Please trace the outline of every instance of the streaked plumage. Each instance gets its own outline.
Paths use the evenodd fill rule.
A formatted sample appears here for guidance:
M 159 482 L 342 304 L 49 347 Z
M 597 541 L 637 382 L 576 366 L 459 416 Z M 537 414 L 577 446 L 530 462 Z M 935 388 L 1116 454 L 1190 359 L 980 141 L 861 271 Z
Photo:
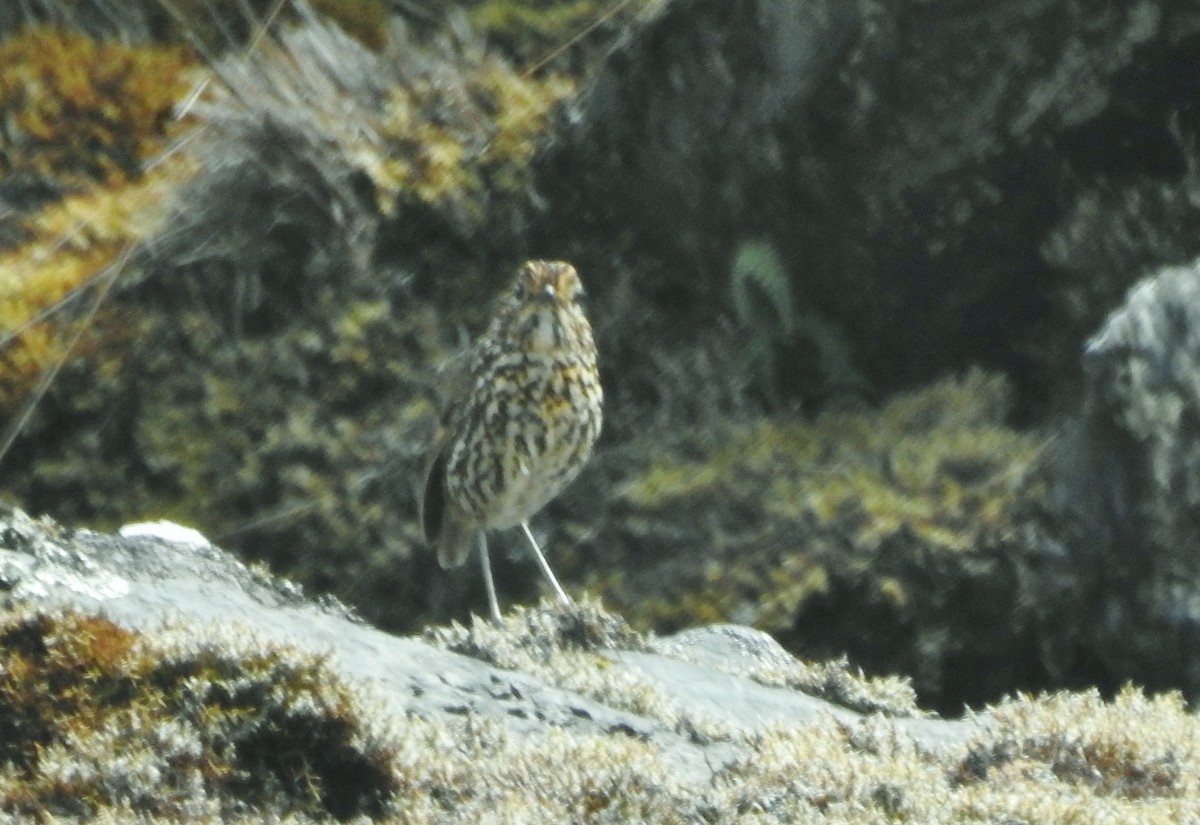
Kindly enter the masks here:
M 600 432 L 602 399 L 593 334 L 581 305 L 582 286 L 574 267 L 562 261 L 531 261 L 522 265 L 484 335 L 476 342 L 470 353 L 468 379 L 463 393 L 450 404 L 440 429 L 425 487 L 422 517 L 426 539 L 435 547 L 442 567 L 460 566 L 469 555 L 471 543 L 478 535 L 492 611 L 499 618 L 483 532 L 521 525 L 542 568 L 561 600 L 566 600 L 528 529 L 528 519 L 559 493 L 576 476 L 585 463 Z

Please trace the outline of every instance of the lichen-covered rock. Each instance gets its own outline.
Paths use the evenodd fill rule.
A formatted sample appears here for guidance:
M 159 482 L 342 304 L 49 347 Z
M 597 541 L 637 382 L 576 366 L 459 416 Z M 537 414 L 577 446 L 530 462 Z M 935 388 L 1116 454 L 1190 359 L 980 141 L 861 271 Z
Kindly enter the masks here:
M 1096 442 L 1089 446 L 1099 452 L 1112 451 L 1123 465 L 1124 479 L 1106 478 L 1101 484 L 1123 491 L 1124 501 L 1111 497 L 1110 520 L 1127 519 L 1126 533 L 1134 533 L 1158 550 L 1144 560 L 1157 571 L 1187 578 L 1200 572 L 1200 436 L 1200 260 L 1188 266 L 1164 269 L 1140 282 L 1087 345 L 1085 356 L 1089 389 L 1085 412 L 1095 431 L 1106 428 L 1114 439 L 1109 443 Z
M 51 815 L 85 822 L 105 810 L 176 820 L 285 813 L 340 819 L 384 814 L 398 788 L 392 740 L 373 729 L 369 714 L 375 709 L 345 685 L 320 655 L 258 642 L 250 634 L 200 637 L 181 630 L 140 634 L 97 616 L 72 611 L 11 608 L 0 617 L 0 740 L 0 760 L 0 811 L 33 821 Z
M 675 638 L 646 638 L 593 602 L 516 611 L 501 623 L 429 629 L 424 639 L 391 637 L 360 622 L 338 605 L 307 602 L 295 586 L 245 567 L 198 536 L 167 526 L 140 525 L 115 536 L 74 530 L 8 510 L 0 519 L 0 812 L 19 819 L 113 822 L 389 821 L 411 823 L 500 822 L 757 822 L 837 821 L 855 825 L 899 818 L 931 823 L 1023 821 L 1038 825 L 1108 816 L 1155 825 L 1195 823 L 1200 797 L 1199 723 L 1175 694 L 1149 699 L 1130 687 L 1109 703 L 1090 693 L 1015 699 L 965 720 L 947 721 L 919 714 L 899 684 L 862 679 L 842 666 L 797 662 L 761 632 L 730 626 L 697 629 Z M 863 713 L 805 692 L 818 683 L 854 700 Z

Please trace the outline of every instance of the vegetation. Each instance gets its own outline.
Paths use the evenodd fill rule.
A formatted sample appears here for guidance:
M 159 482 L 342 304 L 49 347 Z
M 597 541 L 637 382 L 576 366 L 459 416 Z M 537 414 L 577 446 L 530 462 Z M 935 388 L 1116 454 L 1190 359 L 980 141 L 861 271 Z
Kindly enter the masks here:
M 174 121 L 174 109 L 198 78 L 198 65 L 184 45 L 134 45 L 98 41 L 80 33 L 30 25 L 0 43 L 0 116 L 7 125 L 0 139 L 0 174 L 11 190 L 37 192 L 25 213 L 0 214 L 6 244 L 0 244 L 0 329 L 5 330 L 3 357 L 0 361 L 0 409 L 10 409 L 26 398 L 41 376 L 68 355 L 60 327 L 46 321 L 62 303 L 93 287 L 110 266 L 117 265 L 123 252 L 155 230 L 163 215 L 159 202 L 190 173 L 188 164 L 177 158 L 145 171 L 187 127 Z
M 169 820 L 302 814 L 322 819 L 380 815 L 399 786 L 392 762 L 397 743 L 375 731 L 360 696 L 344 685 L 320 658 L 242 638 L 199 639 L 194 632 L 168 632 L 150 638 L 125 630 L 102 618 L 73 613 L 48 613 L 17 609 L 0 618 L 0 812 L 26 820 L 49 821 L 50 816 L 89 821 L 104 812 Z
M 373 821 L 419 823 L 498 821 L 677 822 L 1022 822 L 1037 825 L 1104 818 L 1162 825 L 1192 822 L 1200 792 L 1200 722 L 1175 693 L 1151 698 L 1129 688 L 1109 703 L 1090 692 L 1010 699 L 977 718 L 977 733 L 939 748 L 920 747 L 882 716 L 850 724 L 828 717 L 747 731 L 680 717 L 678 706 L 633 679 L 622 684 L 603 663 L 646 643 L 592 603 L 569 617 L 556 604 L 514 614 L 502 629 L 487 624 L 430 631 L 432 636 L 464 652 L 494 658 L 519 649 L 522 671 L 655 719 L 676 722 L 693 746 L 713 748 L 708 780 L 672 761 L 671 737 L 630 735 L 625 729 L 590 734 L 529 719 L 541 732 L 527 736 L 498 720 L 454 713 L 399 717 L 338 677 L 332 661 L 219 628 L 174 627 L 152 634 L 135 634 L 101 618 L 80 613 L 9 609 L 0 618 L 0 812 L 24 821 L 289 822 Z
M 1038 439 L 1005 427 L 1008 389 L 1001 377 L 973 371 L 924 389 L 895 396 L 878 410 L 829 410 L 812 419 L 775 417 L 727 430 L 710 439 L 718 445 L 697 461 L 678 462 L 672 447 L 652 455 L 646 467 L 623 484 L 620 495 L 630 511 L 690 533 L 691 528 L 715 536 L 712 559 L 728 558 L 725 563 L 711 564 L 679 603 L 645 594 L 624 596 L 620 573 L 612 582 L 596 579 L 601 590 L 616 598 L 632 619 L 667 628 L 734 618 L 774 631 L 789 627 L 799 606 L 828 587 L 830 570 L 847 564 L 866 568 L 885 546 L 914 558 L 940 553 L 964 553 L 984 547 L 1014 527 L 1027 496 L 1039 495 L 1027 473 L 1041 452 Z M 892 580 L 890 600 L 908 599 L 899 580 Z M 637 562 L 628 558 L 617 563 L 636 570 Z

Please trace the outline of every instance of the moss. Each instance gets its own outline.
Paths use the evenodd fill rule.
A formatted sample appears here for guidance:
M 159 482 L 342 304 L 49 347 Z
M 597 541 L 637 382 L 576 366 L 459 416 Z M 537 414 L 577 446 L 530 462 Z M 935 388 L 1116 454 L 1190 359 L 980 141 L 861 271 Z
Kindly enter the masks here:
M 579 693 L 602 703 L 673 725 L 682 724 L 682 716 L 676 702 L 656 685 L 642 681 L 625 671 L 611 668 L 610 650 L 646 650 L 648 639 L 629 627 L 621 617 L 605 612 L 598 601 L 586 598 L 569 607 L 547 602 L 532 608 L 516 607 L 499 625 L 474 616 L 470 628 L 457 624 L 425 630 L 425 639 L 443 648 L 479 659 L 497 667 L 529 673 L 560 688 Z
M 756 742 L 754 757 L 728 766 L 717 780 L 729 810 L 739 810 L 767 821 L 912 822 L 1021 822 L 1033 825 L 1106 820 L 1163 823 L 1190 821 L 1197 767 L 1195 754 L 1180 744 L 1196 734 L 1197 719 L 1184 711 L 1177 696 L 1155 701 L 1128 695 L 1109 705 L 1088 694 L 1064 694 L 1040 699 L 1023 698 L 997 709 L 1001 740 L 1051 733 L 1062 748 L 1027 748 L 1005 768 L 980 768 L 979 744 L 941 754 L 926 752 L 884 725 L 868 723 L 856 728 L 834 726 L 770 731 Z M 1113 752 L 1100 771 L 1076 758 L 1092 743 L 1108 743 L 1142 740 L 1130 750 Z M 1144 782 L 1112 792 L 1103 779 L 1105 770 L 1127 776 L 1140 776 L 1150 767 Z M 1163 782 L 1164 764 L 1170 791 L 1142 792 Z M 977 738 L 977 744 L 993 741 L 993 734 L 985 730 Z M 954 766 L 975 765 L 959 775 Z
M 0 143 L 0 174 L 35 173 L 55 179 L 115 181 L 137 177 L 144 162 L 161 151 L 163 137 L 175 107 L 195 80 L 196 63 L 188 48 L 180 45 L 154 45 L 132 46 L 115 42 L 100 42 L 79 33 L 32 25 L 0 43 L 0 64 L 6 67 L 0 78 L 0 115 L 7 125 Z
M 638 478 L 624 485 L 621 490 L 621 495 L 639 508 L 656 509 L 683 500 L 690 496 L 713 491 L 719 486 L 737 458 L 735 451 L 722 449 L 702 464 L 688 464 L 674 465 L 666 463 L 669 459 L 665 456 L 659 456 L 663 463 L 655 463 Z
M 950 775 L 981 807 L 1000 801 L 1000 788 L 1012 785 L 1019 794 L 1010 801 L 1014 814 L 1032 822 L 1062 821 L 1068 812 L 1086 819 L 1095 804 L 1119 821 L 1168 822 L 1195 809 L 1192 797 L 1197 791 L 1196 752 L 1188 743 L 1195 741 L 1199 727 L 1196 715 L 1188 712 L 1178 692 L 1151 697 L 1129 686 L 1110 702 L 1103 701 L 1096 692 L 1054 694 L 1038 698 L 1024 697 L 1010 700 L 990 710 L 989 734 L 979 736 Z M 1024 792 L 1034 782 L 1056 789 L 1042 799 Z
M 46 615 L 34 615 L 8 619 L 0 629 L 0 647 L 4 652 L 4 667 L 0 681 L 0 708 L 0 760 L 28 773 L 35 769 L 39 751 L 58 739 L 65 725 L 95 727 L 112 700 L 128 697 L 130 686 L 118 665 L 129 653 L 135 636 L 103 620 L 82 616 L 64 624 Z
M 19 242 L 0 251 L 0 328 L 6 329 L 0 366 L 0 409 L 10 410 L 26 398 L 40 378 L 64 359 L 79 330 L 68 329 L 92 296 L 107 288 L 108 267 L 119 266 L 125 252 L 158 225 L 167 188 L 178 186 L 191 172 L 186 159 L 176 156 L 145 173 L 143 169 L 184 127 L 174 128 L 173 108 L 195 81 L 197 65 L 187 48 L 180 45 L 139 45 L 97 41 L 79 33 L 40 26 L 28 26 L 0 42 L 0 117 L 8 124 L 0 141 L 0 177 L 24 178 L 39 177 L 51 181 L 64 195 L 34 211 L 11 218 Z M 120 329 L 92 330 L 75 343 L 76 353 L 118 343 Z M 59 312 L 69 300 L 76 311 Z
M 648 717 L 675 723 L 686 741 L 651 726 L 647 736 L 620 725 L 605 731 L 526 718 L 514 725 L 457 708 L 404 715 L 393 705 L 372 703 L 341 680 L 328 660 L 217 628 L 177 627 L 139 635 L 96 616 L 10 609 L 0 619 L 0 812 L 20 821 L 209 822 L 372 820 L 420 824 L 491 821 L 845 823 L 1071 822 L 1116 821 L 1164 825 L 1192 821 L 1200 791 L 1200 721 L 1177 693 L 1150 697 L 1130 687 L 1108 702 L 1093 692 L 1014 697 L 978 715 L 967 734 L 961 724 L 937 735 L 938 720 L 922 720 L 920 742 L 893 720 L 869 714 L 854 722 L 820 713 L 800 724 L 724 727 L 716 740 L 666 696 L 612 676 L 615 651 L 644 650 L 648 639 L 586 600 L 570 610 L 551 604 L 512 613 L 500 627 L 487 623 L 428 631 L 430 640 Z M 842 661 L 816 667 L 761 655 L 743 676 L 779 687 L 905 704 L 902 684 L 855 677 Z
M 1053 694 L 1039 699 L 1010 700 L 991 710 L 994 734 L 975 744 L 961 761 L 957 777 L 964 786 L 1028 771 L 1031 762 L 1046 766 L 1057 780 L 1097 796 L 1130 800 L 1177 799 L 1196 791 L 1186 767 L 1197 757 L 1191 749 L 1181 744 L 1192 740 L 1187 731 L 1197 727 L 1195 714 L 1189 714 L 1178 692 L 1151 697 L 1128 685 L 1111 703 L 1102 701 L 1097 692 Z M 1161 725 L 1168 718 L 1179 721 L 1178 731 Z
M 141 177 L 83 191 L 46 206 L 21 220 L 26 239 L 15 248 L 0 251 L 0 327 L 8 331 L 4 338 L 0 369 L 0 409 L 12 409 L 25 398 L 41 376 L 68 355 L 67 348 L 75 333 L 85 333 L 75 347 L 74 354 L 104 350 L 107 354 L 95 368 L 103 370 L 120 358 L 121 324 L 89 329 L 71 327 L 101 290 L 107 290 L 119 270 L 130 247 L 151 233 L 163 218 L 160 205 L 167 192 L 192 172 L 185 158 L 174 158 Z M 60 312 L 70 302 L 70 312 Z
M 0 63 L 11 67 L 0 80 L 0 113 L 10 125 L 0 146 L 0 174 L 31 173 L 66 182 L 100 181 L 105 188 L 90 188 L 19 222 L 24 243 L 5 253 L 0 286 L 0 318 L 5 329 L 22 331 L 7 348 L 4 370 L 17 380 L 3 382 L 7 408 L 23 398 L 38 376 L 64 355 L 57 331 L 31 321 L 94 281 L 163 217 L 164 184 L 178 190 L 194 168 L 192 159 L 176 156 L 143 179 L 142 165 L 164 149 L 174 108 L 198 78 L 197 65 L 187 49 L 178 45 L 131 46 L 98 41 L 76 32 L 31 25 L 0 44 Z M 369 146 L 353 139 L 344 147 L 345 157 L 359 163 L 374 183 L 380 215 L 394 215 L 403 204 L 430 204 L 478 224 L 488 218 L 487 201 L 497 193 L 523 195 L 529 184 L 528 163 L 554 104 L 575 90 L 571 80 L 562 75 L 522 79 L 502 61 L 485 57 L 448 85 L 444 77 L 426 76 L 392 86 L 374 124 L 356 134 L 376 134 L 383 146 Z M 384 9 L 364 3 L 339 10 L 367 27 Z M 289 60 L 266 46 L 267 59 Z
M 622 487 L 621 496 L 640 510 L 669 508 L 701 494 L 723 495 L 746 483 L 753 484 L 766 512 L 778 518 L 839 526 L 858 544 L 871 547 L 897 531 L 908 530 L 935 547 L 951 550 L 973 547 L 986 530 L 1002 525 L 1022 491 L 1023 471 L 1039 455 L 1039 439 L 1002 426 L 1008 388 L 1001 377 L 974 371 L 959 379 L 948 379 L 923 390 L 897 396 L 878 411 L 822 413 L 815 421 L 768 419 L 732 435 L 727 444 L 700 463 L 674 464 L 665 459 Z
M 855 663 L 874 673 L 910 673 L 925 705 L 958 713 L 963 698 L 942 699 L 947 681 L 995 645 L 994 655 L 1012 654 L 1017 645 L 997 616 L 1017 621 L 1022 609 L 1006 557 L 1022 539 L 1025 519 L 1046 493 L 1038 469 L 1044 439 L 1005 426 L 1009 389 L 1002 377 L 975 371 L 894 397 L 878 409 L 830 409 L 812 419 L 779 416 L 747 424 L 709 426 L 633 447 L 621 456 L 621 481 L 608 513 L 613 525 L 601 535 L 588 586 L 640 627 L 663 632 L 722 620 L 748 624 L 773 633 L 793 652 L 819 661 L 849 652 Z M 967 702 L 996 697 L 976 686 Z
M 209 236 L 227 215 L 230 198 L 257 204 L 219 244 L 179 253 L 185 257 L 228 258 L 228 266 L 256 271 L 307 249 L 293 240 L 274 255 L 255 237 L 259 265 L 239 246 L 248 224 L 262 223 L 261 235 L 272 236 L 293 227 L 312 241 L 334 232 L 321 251 L 324 256 L 345 255 L 347 266 L 375 271 L 379 262 L 366 263 L 372 254 L 396 255 L 400 251 L 423 258 L 403 265 L 436 274 L 436 286 L 469 289 L 471 300 L 455 294 L 452 304 L 477 305 L 479 284 L 469 276 L 492 245 L 507 247 L 514 227 L 530 222 L 533 210 L 531 158 L 548 133 L 553 109 L 576 90 L 576 79 L 559 71 L 527 76 L 468 36 L 460 40 L 399 38 L 382 54 L 370 53 L 324 20 L 299 28 L 288 28 L 249 54 L 228 57 L 220 70 L 230 87 L 216 87 L 196 111 L 207 132 L 194 151 L 215 171 L 187 194 L 176 228 L 184 238 Z M 438 231 L 473 240 L 474 256 L 457 251 Z M 333 223 L 318 203 L 335 202 L 340 217 Z M 465 270 L 462 278 L 442 278 L 441 273 Z
M 407 202 L 419 202 L 457 211 L 473 224 L 485 220 L 487 199 L 499 196 L 520 196 L 532 182 L 529 161 L 547 130 L 552 107 L 575 91 L 575 80 L 559 73 L 537 78 L 519 76 L 508 64 L 490 56 L 463 67 L 463 75 L 452 84 L 434 75 L 390 87 L 380 112 L 377 132 L 383 142 L 382 151 L 377 148 L 350 153 L 350 157 L 366 162 L 364 169 L 374 183 L 381 214 L 392 215 Z
M 404 811 L 399 821 L 407 823 L 463 823 L 484 821 L 585 822 L 608 823 L 637 822 L 683 823 L 697 820 L 689 816 L 695 804 L 673 769 L 654 744 L 632 736 L 581 736 L 553 727 L 540 737 L 512 737 L 496 722 L 472 720 L 464 732 L 429 731 L 429 741 L 415 741 L 400 754 Z
M 196 643 L 194 632 L 143 638 L 101 618 L 77 614 L 16 611 L 5 614 L 0 625 L 0 757 L 0 810 L 20 818 L 50 815 L 89 818 L 121 804 L 137 816 L 185 817 L 199 807 L 208 813 L 287 812 L 342 819 L 382 813 L 397 786 L 390 762 L 394 746 L 365 727 L 358 697 L 329 671 L 324 660 L 291 650 L 228 640 Z

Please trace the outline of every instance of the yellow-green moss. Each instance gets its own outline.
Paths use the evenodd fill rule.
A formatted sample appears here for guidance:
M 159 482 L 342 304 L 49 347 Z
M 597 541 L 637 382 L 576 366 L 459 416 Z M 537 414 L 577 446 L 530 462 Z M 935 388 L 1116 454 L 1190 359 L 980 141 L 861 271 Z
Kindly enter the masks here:
M 483 219 L 484 195 L 517 194 L 531 182 L 528 164 L 539 142 L 547 132 L 553 107 L 576 90 L 573 78 L 553 73 L 541 78 L 521 77 L 503 61 L 487 57 L 479 63 L 463 67 L 465 88 L 449 89 L 434 77 L 392 88 L 380 114 L 378 127 L 384 150 L 369 146 L 349 157 L 363 163 L 376 188 L 380 212 L 390 214 L 406 199 L 464 209 L 473 220 Z M 461 93 L 472 96 L 469 106 L 454 96 Z
M 178 156 L 136 179 L 116 181 L 109 185 L 91 187 L 49 205 L 21 221 L 28 236 L 20 246 L 0 251 L 0 328 L 8 334 L 0 346 L 0 410 L 6 410 L 21 402 L 43 373 L 65 357 L 67 343 L 78 330 L 64 330 L 51 310 L 61 301 L 89 287 L 98 288 L 109 266 L 120 265 L 123 254 L 139 241 L 150 235 L 163 217 L 162 202 L 192 171 L 185 158 Z M 75 351 L 87 350 L 98 335 L 83 337 Z M 78 312 L 63 316 L 68 319 L 78 317 Z
M 626 600 L 621 583 L 598 578 L 590 584 L 615 600 L 637 625 L 668 629 L 720 619 L 739 621 L 774 630 L 789 626 L 801 605 L 826 591 L 830 580 L 829 559 L 836 559 L 841 574 L 872 582 L 872 600 L 902 608 L 911 597 L 901 578 L 852 575 L 855 564 L 866 571 L 877 551 L 888 543 L 908 548 L 905 552 L 965 553 L 1002 539 L 1011 531 L 1020 507 L 1039 494 L 1029 472 L 1043 445 L 1039 438 L 1004 426 L 1008 389 L 1003 377 L 973 371 L 894 398 L 878 410 L 828 411 L 811 420 L 774 418 L 724 430 L 707 441 L 718 444 L 702 461 L 677 462 L 664 451 L 651 458 L 646 470 L 621 486 L 618 496 L 629 519 L 671 523 L 714 520 L 705 540 L 710 563 L 704 569 L 689 569 L 688 584 L 678 583 L 674 593 L 642 592 Z M 744 511 L 743 519 L 720 515 Z
M 223 642 L 197 642 L 193 633 L 144 638 L 94 616 L 17 611 L 0 616 L 0 812 L 17 817 L 65 816 L 88 819 L 105 809 L 124 804 L 139 818 L 150 816 L 181 817 L 208 801 L 211 814 L 256 808 L 265 813 L 302 813 L 324 817 L 381 814 L 397 783 L 391 767 L 392 746 L 365 728 L 358 700 L 318 658 L 283 648 Z
M 562 44 L 592 23 L 604 10 L 604 4 L 591 0 L 572 0 L 568 2 L 515 2 L 511 0 L 491 1 L 477 4 L 471 10 L 468 20 L 487 36 L 509 45 L 516 52 L 535 58 L 538 50 Z
M 158 153 L 175 104 L 185 95 L 194 79 L 195 62 L 188 48 L 175 44 L 132 46 L 116 42 L 100 42 L 79 33 L 32 25 L 0 43 L 0 117 L 6 125 L 0 143 L 0 174 L 34 172 L 56 179 L 114 181 L 137 176 L 143 162 Z
M 960 379 L 948 379 L 925 389 L 898 396 L 878 411 L 826 412 L 813 421 L 769 419 L 737 434 L 703 462 L 686 464 L 654 463 L 646 473 L 623 486 L 622 496 L 640 509 L 661 509 L 705 493 L 736 492 L 744 481 L 762 490 L 761 508 L 778 518 L 795 520 L 814 519 L 820 525 L 838 524 L 859 543 L 871 546 L 900 530 L 908 530 L 934 546 L 954 550 L 970 548 L 985 530 L 1001 525 L 1023 488 L 1024 472 L 1040 452 L 1039 439 L 1003 426 L 1007 389 L 1003 377 L 973 370 Z
M 158 223 L 166 193 L 190 172 L 178 156 L 144 174 L 143 165 L 163 152 L 174 130 L 173 108 L 196 80 L 197 63 L 182 45 L 138 45 L 97 41 L 79 33 L 31 25 L 0 43 L 0 118 L 7 124 L 0 139 L 0 175 L 34 175 L 50 179 L 68 195 L 16 220 L 22 240 L 20 245 L 0 251 L 0 328 L 6 331 L 0 363 L 0 409 L 10 409 L 24 398 L 41 375 L 64 358 L 65 341 L 74 336 L 42 320 L 59 301 L 89 286 L 133 244 L 148 235 Z

